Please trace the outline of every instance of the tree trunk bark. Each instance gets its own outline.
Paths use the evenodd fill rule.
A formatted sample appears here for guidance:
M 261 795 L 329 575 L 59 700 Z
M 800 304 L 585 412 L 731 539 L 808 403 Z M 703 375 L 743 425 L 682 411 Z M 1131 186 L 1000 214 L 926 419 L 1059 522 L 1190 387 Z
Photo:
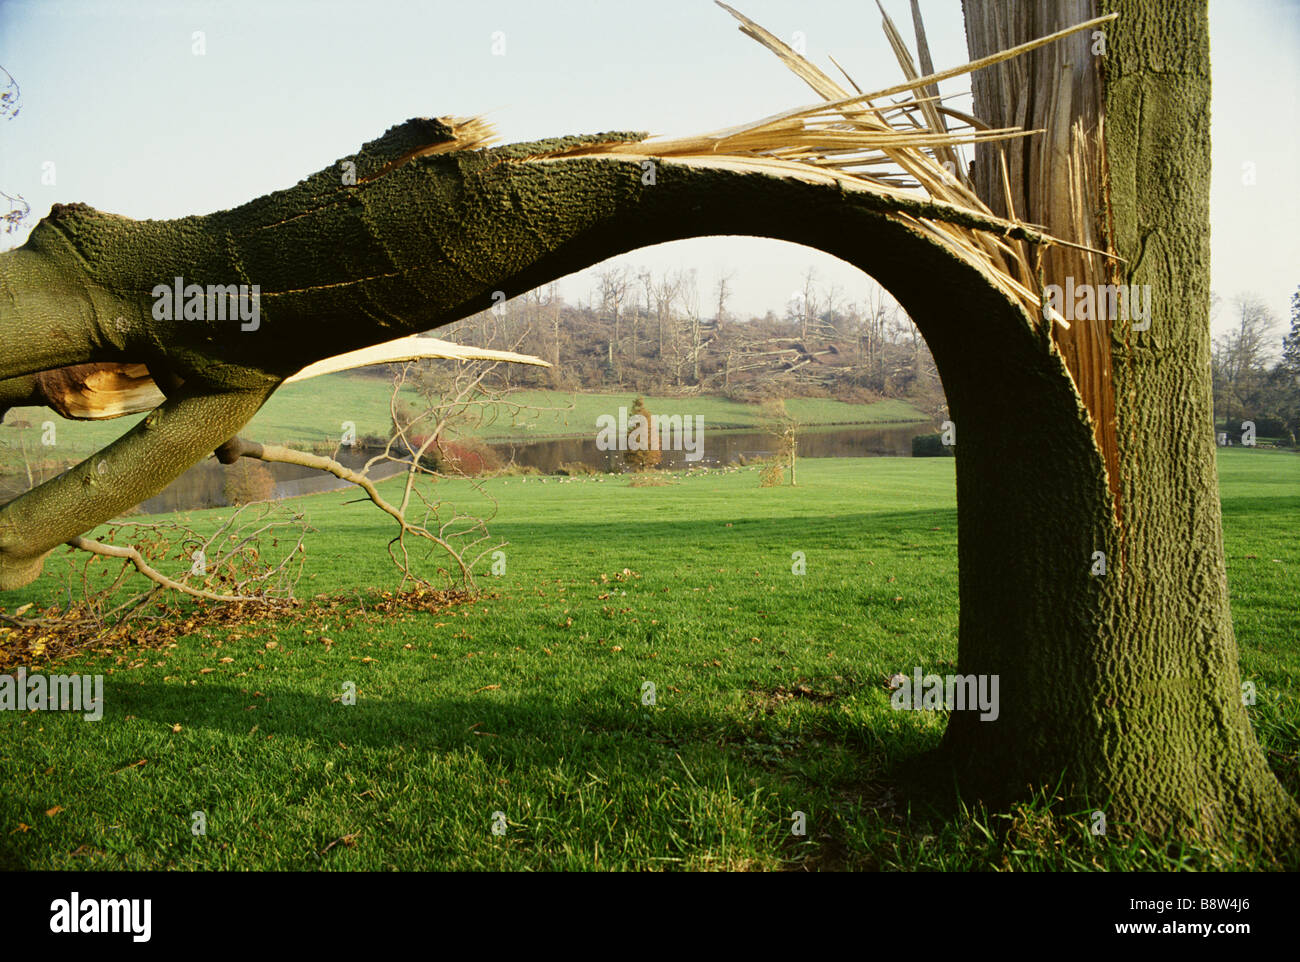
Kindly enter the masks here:
M 1151 329 L 1139 334 L 1127 320 L 1075 322 L 1072 344 L 1056 344 L 1078 384 L 1079 358 L 1101 343 L 1114 358 L 1113 388 L 1104 377 L 1081 385 L 1095 427 L 1098 411 L 1115 410 L 1113 471 L 1102 474 L 1103 430 L 1087 455 L 1061 446 L 1043 413 L 1012 402 L 1003 413 L 1021 426 L 1022 443 L 1038 447 L 1045 459 L 1074 461 L 1069 490 L 1045 491 L 1029 483 L 1013 514 L 982 510 L 995 468 L 981 449 L 1009 442 L 971 424 L 967 399 L 949 397 L 960 431 L 957 455 L 961 569 L 960 665 L 962 673 L 1000 673 L 1004 709 L 993 724 L 964 711 L 952 714 L 945 745 L 972 784 L 997 794 L 1021 785 L 1065 784 L 1116 822 L 1208 839 L 1240 836 L 1279 851 L 1296 844 L 1300 812 L 1268 768 L 1244 707 L 1226 586 L 1209 386 L 1209 63 L 1206 0 L 1104 0 L 1100 13 L 1119 12 L 1091 71 L 1104 70 L 1104 83 L 1085 71 L 1079 84 L 1099 92 L 1103 178 L 1080 177 L 1044 186 L 1046 155 L 1029 152 L 1011 189 L 1032 213 L 1067 207 L 1056 191 L 1093 184 L 1073 207 L 1100 211 L 1099 236 L 1127 261 L 1099 281 L 1151 286 Z M 1031 81 L 1002 82 L 992 69 L 976 83 L 976 114 L 994 126 L 1009 119 L 1002 111 L 1029 111 L 1029 126 L 1059 127 L 1037 111 L 1042 104 L 1088 102 L 1090 95 L 1046 94 Z M 985 3 L 966 0 L 968 36 L 996 35 L 998 44 L 1052 28 L 1039 2 Z M 1024 58 L 1026 76 L 1079 74 L 1079 59 L 1066 72 L 1047 47 Z M 1033 98 L 1034 108 L 988 94 L 1007 90 Z M 1090 242 L 1048 216 L 1048 226 L 1069 238 Z M 1093 271 L 1096 266 L 1064 262 L 1049 269 Z M 1070 14 L 1084 20 L 1096 12 L 1086 2 Z M 1104 552 L 1105 574 L 1098 572 L 1096 552 Z M 984 413 L 999 402 L 985 398 Z
M 1105 231 L 1102 185 L 1105 171 L 1101 57 L 1093 51 L 1104 49 L 1104 31 L 1076 33 L 1034 52 L 973 73 L 974 115 L 994 126 L 1016 126 L 1044 132 L 1008 143 L 977 146 L 973 177 L 976 194 L 997 214 L 1041 225 L 1054 235 L 1096 249 Z M 969 55 L 977 59 L 1097 17 L 1096 0 L 963 0 Z M 1104 455 L 1113 494 L 1118 495 L 1114 398 L 1111 369 L 1111 347 L 1105 324 L 1076 318 L 1069 327 L 1054 326 L 1053 335 L 1094 422 L 1098 445 Z M 1079 286 L 1105 284 L 1107 265 L 1103 259 L 1074 248 L 1054 247 L 1038 251 L 1044 283 L 1065 285 L 1068 276 Z

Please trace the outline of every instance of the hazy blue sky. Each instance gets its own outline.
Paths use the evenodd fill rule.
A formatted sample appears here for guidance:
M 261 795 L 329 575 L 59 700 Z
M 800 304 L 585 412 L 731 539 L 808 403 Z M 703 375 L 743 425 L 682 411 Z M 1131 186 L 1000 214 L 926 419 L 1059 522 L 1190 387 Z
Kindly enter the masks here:
M 297 182 L 409 117 L 484 113 L 507 141 L 616 129 L 685 135 L 730 126 L 816 99 L 772 55 L 738 32 L 732 18 L 708 0 L 552 0 L 477 2 L 257 2 L 193 3 L 0 0 L 0 61 L 23 87 L 21 115 L 0 125 L 0 190 L 22 194 L 33 208 L 27 229 L 56 202 L 78 201 L 136 218 L 167 218 L 229 207 Z M 1225 298 L 1248 289 L 1263 294 L 1284 324 L 1300 277 L 1300 208 L 1297 92 L 1300 88 L 1300 0 L 1212 0 L 1214 182 L 1212 192 L 1213 286 Z M 732 311 L 746 315 L 785 303 L 809 264 L 852 298 L 861 297 L 869 282 L 860 272 L 822 253 L 782 243 L 746 238 L 707 238 L 633 252 L 618 260 L 659 269 L 697 266 L 705 302 L 720 270 L 735 271 Z M 734 0 L 733 5 L 785 39 L 802 31 L 809 56 L 827 67 L 832 53 L 861 85 L 882 86 L 900 78 L 873 2 Z M 959 0 L 922 0 L 936 67 L 955 66 L 967 59 Z M 588 275 L 577 275 L 562 284 L 568 299 L 586 298 L 592 286 Z M 911 36 L 905 0 L 886 0 L 886 8 Z M 54 162 L 55 184 L 41 183 L 45 162 Z M 23 242 L 25 231 L 0 238 L 0 248 Z M 203 31 L 206 51 L 194 54 L 194 31 Z M 504 33 L 504 55 L 493 54 L 494 33 Z M 1254 185 L 1242 183 L 1246 163 L 1254 164 Z M 942 92 L 955 95 L 967 88 L 954 80 Z

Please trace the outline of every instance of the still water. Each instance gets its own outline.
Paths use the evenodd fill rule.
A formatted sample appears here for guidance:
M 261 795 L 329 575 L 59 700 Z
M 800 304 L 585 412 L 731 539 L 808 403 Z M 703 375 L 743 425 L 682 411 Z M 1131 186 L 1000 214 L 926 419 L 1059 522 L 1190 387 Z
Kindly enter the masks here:
M 797 453 L 800 458 L 872 457 L 910 457 L 912 436 L 933 431 L 927 422 L 871 428 L 848 427 L 812 428 L 799 432 Z M 594 436 L 491 444 L 503 460 L 551 474 L 563 465 L 580 462 L 599 472 L 623 472 L 626 468 L 623 452 L 598 450 Z M 777 449 L 777 439 L 761 431 L 707 431 L 697 460 L 687 460 L 685 450 L 662 450 L 660 469 L 681 469 L 693 466 L 714 467 L 739 463 L 743 460 L 771 456 Z M 224 506 L 225 467 L 213 457 L 190 468 L 160 494 L 144 502 L 140 509 L 149 514 Z M 275 481 L 274 498 L 280 499 L 346 488 L 349 484 L 320 471 L 294 465 L 266 463 Z M 349 468 L 361 468 L 375 452 L 343 449 L 335 458 Z M 390 462 L 377 464 L 370 472 L 371 480 L 382 480 L 404 471 L 403 465 Z M 25 483 L 0 499 L 27 488 Z M 18 477 L 0 480 L 19 483 Z
M 892 456 L 910 457 L 912 436 L 932 431 L 927 422 L 876 428 L 845 428 L 807 429 L 799 432 L 797 456 L 813 458 Z M 599 451 L 593 436 L 492 445 L 504 460 L 551 474 L 564 463 L 580 462 L 602 472 L 620 472 L 625 470 L 624 451 Z M 682 469 L 694 466 L 717 466 L 734 464 L 746 459 L 771 456 L 778 448 L 778 439 L 762 431 L 706 431 L 698 460 L 690 461 L 685 451 L 663 450 L 658 467 L 662 469 Z

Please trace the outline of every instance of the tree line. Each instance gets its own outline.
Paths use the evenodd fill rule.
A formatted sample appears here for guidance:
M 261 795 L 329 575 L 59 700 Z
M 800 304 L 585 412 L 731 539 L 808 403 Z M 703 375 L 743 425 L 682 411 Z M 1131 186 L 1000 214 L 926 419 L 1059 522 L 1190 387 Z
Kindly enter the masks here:
M 1300 433 L 1300 288 L 1292 297 L 1289 331 L 1278 341 L 1279 320 L 1263 299 L 1252 293 L 1238 295 L 1231 300 L 1233 326 L 1214 341 L 1211 360 L 1215 429 L 1235 440 L 1240 433 L 1242 421 L 1254 421 L 1256 436 L 1294 445 Z M 1214 301 L 1215 312 L 1223 307 L 1217 296 Z
M 550 370 L 507 365 L 502 372 L 510 387 L 624 391 L 652 395 L 710 394 L 753 402 L 786 397 L 829 397 L 864 401 L 904 397 L 937 418 L 946 415 L 944 395 L 933 359 L 915 324 L 886 292 L 871 282 L 853 299 L 835 285 L 820 285 L 814 268 L 805 270 L 800 291 L 761 316 L 740 317 L 728 308 L 734 292 L 734 273 L 721 273 L 705 291 L 696 268 L 659 272 L 622 266 L 601 269 L 589 297 L 570 304 L 553 282 L 458 323 L 441 335 L 474 346 L 503 346 L 542 357 L 552 363 Z M 1215 431 L 1236 435 L 1242 421 L 1254 421 L 1257 435 L 1294 445 L 1300 434 L 1300 292 L 1293 296 L 1290 329 L 1279 338 L 1279 319 L 1261 296 L 1249 292 L 1232 297 L 1228 304 L 1234 325 L 1212 343 L 1212 377 Z M 1223 311 L 1225 302 L 1215 295 L 1213 312 Z
M 785 303 L 768 309 L 763 316 L 742 317 L 729 308 L 735 292 L 733 272 L 719 274 L 707 288 L 695 268 L 659 272 L 623 266 L 608 266 L 598 272 L 588 297 L 571 304 L 560 295 L 557 283 L 535 289 L 439 332 L 441 336 L 476 346 L 501 346 L 546 358 L 554 366 L 548 370 L 510 366 L 504 373 L 515 387 L 545 387 L 566 390 L 615 390 L 651 395 L 709 394 L 754 402 L 777 397 L 825 397 L 865 401 L 908 397 L 929 413 L 941 414 L 945 402 L 933 359 L 912 320 L 885 291 L 871 282 L 854 298 L 835 285 L 820 284 L 814 268 L 804 271 L 801 289 Z

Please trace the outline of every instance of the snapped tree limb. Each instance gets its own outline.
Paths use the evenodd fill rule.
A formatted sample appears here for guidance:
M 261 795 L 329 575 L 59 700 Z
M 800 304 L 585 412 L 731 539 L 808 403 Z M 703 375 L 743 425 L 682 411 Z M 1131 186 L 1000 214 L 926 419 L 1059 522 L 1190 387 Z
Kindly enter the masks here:
M 481 123 L 447 119 L 410 121 L 297 185 L 229 211 L 165 222 L 137 222 L 79 205 L 57 205 L 21 249 L 0 255 L 1 398 L 31 392 L 31 379 L 54 367 L 101 362 L 145 366 L 155 382 L 176 384 L 179 391 L 134 430 L 69 472 L 0 506 L 0 586 L 15 587 L 37 576 L 43 554 L 150 496 L 235 435 L 279 384 L 311 365 L 453 321 L 622 251 L 670 239 L 724 232 L 784 237 L 827 249 L 865 267 L 875 260 L 871 251 L 916 251 L 907 273 L 953 269 L 955 258 L 922 222 L 949 215 L 943 207 L 854 186 L 816 171 L 800 180 L 738 157 L 655 159 L 641 149 L 625 157 L 599 150 L 640 142 L 641 134 L 602 134 L 483 149 Z M 217 303 L 239 285 L 256 294 L 253 322 Z M 1038 320 L 1008 302 L 1008 323 L 1031 338 Z M 176 289 L 201 310 L 177 310 Z

